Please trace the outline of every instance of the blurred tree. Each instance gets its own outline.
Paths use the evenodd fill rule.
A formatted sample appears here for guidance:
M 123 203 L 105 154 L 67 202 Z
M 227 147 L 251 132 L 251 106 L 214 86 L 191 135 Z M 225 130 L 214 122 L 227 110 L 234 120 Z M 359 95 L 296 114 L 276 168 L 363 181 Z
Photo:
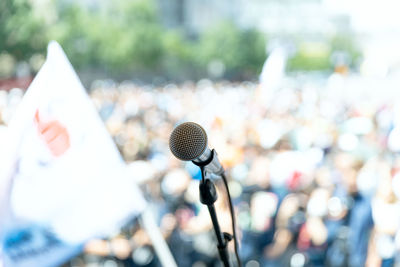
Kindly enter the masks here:
M 318 42 L 313 42 L 297 41 L 297 49 L 294 55 L 289 59 L 288 66 L 289 71 L 296 71 L 300 70 L 309 71 L 321 71 L 332 70 L 337 66 L 346 66 L 354 69 L 361 57 L 361 53 L 360 50 L 356 44 L 354 37 L 348 34 L 337 34 L 331 37 L 326 37 Z
M 66 53 L 74 66 L 79 68 L 86 67 L 99 63 L 96 58 L 97 49 L 96 40 L 93 40 L 89 34 L 97 29 L 97 23 L 88 11 L 83 9 L 80 5 L 72 3 L 62 3 L 57 5 L 57 21 L 50 27 L 49 32 L 50 38 L 58 41 L 66 52 Z
M 347 34 L 337 34 L 332 37 L 329 40 L 332 50 L 332 64 L 345 64 L 352 68 L 357 67 L 357 65 L 362 56 L 361 51 L 357 44 L 356 44 L 354 36 Z
M 250 78 L 259 75 L 262 69 L 265 60 L 267 56 L 266 51 L 266 40 L 265 35 L 255 29 L 246 29 L 241 32 L 240 45 L 240 52 L 238 56 L 240 60 L 240 69 L 243 78 Z
M 0 53 L 6 53 L 14 57 L 17 61 L 28 60 L 33 54 L 44 51 L 47 43 L 46 26 L 44 19 L 38 16 L 32 11 L 33 7 L 29 0 L 0 0 Z
M 58 21 L 51 30 L 50 36 L 59 41 L 66 51 L 74 65 L 83 68 L 105 66 L 111 73 L 122 72 L 153 70 L 158 68 L 163 51 L 162 42 L 162 29 L 157 19 L 156 10 L 153 2 L 143 0 L 125 1 L 119 0 L 93 7 L 83 7 L 79 5 L 70 3 L 66 3 L 58 7 L 59 13 L 59 17 Z
M 304 42 L 297 45 L 297 50 L 293 57 L 288 60 L 288 71 L 295 71 L 302 70 L 307 71 L 328 70 L 331 68 L 330 55 L 331 51 L 329 46 L 322 42 Z
M 18 61 L 29 61 L 34 72 L 40 67 L 48 40 L 55 39 L 62 45 L 71 61 L 79 72 L 85 71 L 99 73 L 103 76 L 121 79 L 133 77 L 152 77 L 159 75 L 174 80 L 196 79 L 206 77 L 245 80 L 256 78 L 259 74 L 266 57 L 266 36 L 254 28 L 244 29 L 229 21 L 214 25 L 197 36 L 186 37 L 183 29 L 167 29 L 162 25 L 155 0 L 137 0 L 91 1 L 87 2 L 50 0 L 46 1 L 18 0 L 0 0 L 0 63 L 14 65 Z M 288 71 L 306 70 L 331 70 L 336 66 L 355 66 L 361 56 L 352 35 L 342 35 L 323 38 L 317 42 L 298 40 L 296 52 L 288 61 Z M 0 75 L 10 75 L 12 67 L 0 68 Z
M 200 37 L 197 50 L 197 60 L 204 68 L 211 62 L 216 60 L 221 61 L 224 65 L 228 76 L 232 78 L 252 78 L 259 73 L 266 58 L 266 41 L 263 35 L 254 29 L 241 29 L 231 22 L 224 22 L 208 30 Z
M 201 76 L 202 72 L 201 67 L 195 61 L 196 49 L 195 44 L 191 41 L 184 38 L 184 34 L 182 32 L 175 30 L 171 30 L 163 33 L 163 43 L 164 53 L 162 65 L 165 74 L 170 78 L 174 78 L 180 80 L 184 80 L 190 77 L 194 78 L 197 76 Z
M 163 30 L 158 20 L 155 3 L 148 0 L 140 0 L 128 1 L 120 0 L 118 1 L 113 1 L 110 6 L 104 6 L 106 15 L 101 18 L 101 23 L 102 27 L 98 27 L 99 30 L 98 35 L 100 42 L 100 51 L 99 57 L 104 59 L 105 63 L 110 63 L 112 67 L 119 69 L 129 67 L 133 70 L 149 70 L 156 71 L 159 67 L 163 52 L 162 39 Z M 100 28 L 109 27 L 109 31 L 105 31 Z
M 108 4 L 103 4 L 98 6 L 86 7 L 66 2 L 58 6 L 59 14 L 58 22 L 50 29 L 50 36 L 59 41 L 66 51 L 74 65 L 79 68 L 100 68 L 105 67 L 109 74 L 149 73 L 153 74 L 160 74 L 169 78 L 179 80 L 200 78 L 208 75 L 209 62 L 220 61 L 230 78 L 245 79 L 256 77 L 261 69 L 265 58 L 265 39 L 263 35 L 254 29 L 243 30 L 231 23 L 225 22 L 201 35 L 197 40 L 188 40 L 182 31 L 174 30 L 167 30 L 162 27 L 157 16 L 157 10 L 153 1 L 147 0 L 140 0 L 126 1 L 118 0 Z

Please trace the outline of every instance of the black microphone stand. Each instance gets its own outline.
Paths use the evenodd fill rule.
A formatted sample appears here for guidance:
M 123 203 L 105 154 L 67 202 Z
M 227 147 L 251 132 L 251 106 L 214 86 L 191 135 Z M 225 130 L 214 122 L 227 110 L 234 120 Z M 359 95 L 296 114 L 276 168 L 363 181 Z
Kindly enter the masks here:
M 217 192 L 215 186 L 211 180 L 207 178 L 207 174 L 203 167 L 210 162 L 207 162 L 201 164 L 194 162 L 193 163 L 199 166 L 201 170 L 202 175 L 202 179 L 199 186 L 200 196 L 200 200 L 202 204 L 207 205 L 211 218 L 217 240 L 217 247 L 219 252 L 220 258 L 223 263 L 225 267 L 230 267 L 228 251 L 227 250 L 227 245 L 230 240 L 232 240 L 232 235 L 226 232 L 222 233 L 219 224 L 214 204 L 218 197 Z

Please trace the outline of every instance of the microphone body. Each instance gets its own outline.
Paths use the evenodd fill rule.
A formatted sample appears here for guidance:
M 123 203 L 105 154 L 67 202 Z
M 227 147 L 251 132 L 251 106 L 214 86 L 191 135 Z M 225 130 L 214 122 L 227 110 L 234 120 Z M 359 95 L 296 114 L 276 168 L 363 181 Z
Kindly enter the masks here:
M 206 178 L 213 178 L 220 177 L 225 172 L 219 160 L 215 150 L 210 150 L 207 145 L 207 136 L 205 130 L 198 124 L 191 122 L 185 122 L 176 127 L 171 134 L 170 139 L 170 150 L 177 158 L 186 161 L 190 160 L 197 166 L 204 168 Z

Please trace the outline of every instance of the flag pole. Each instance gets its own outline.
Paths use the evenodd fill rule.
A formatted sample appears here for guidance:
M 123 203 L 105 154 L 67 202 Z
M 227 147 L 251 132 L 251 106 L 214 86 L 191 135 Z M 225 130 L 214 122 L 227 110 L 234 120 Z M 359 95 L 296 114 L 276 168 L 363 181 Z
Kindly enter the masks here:
M 162 266 L 177 267 L 177 265 L 169 248 L 166 242 L 163 237 L 161 232 L 157 225 L 153 214 L 149 207 L 141 213 L 140 218 L 140 223 L 148 235 L 152 243 L 156 253 L 160 261 Z

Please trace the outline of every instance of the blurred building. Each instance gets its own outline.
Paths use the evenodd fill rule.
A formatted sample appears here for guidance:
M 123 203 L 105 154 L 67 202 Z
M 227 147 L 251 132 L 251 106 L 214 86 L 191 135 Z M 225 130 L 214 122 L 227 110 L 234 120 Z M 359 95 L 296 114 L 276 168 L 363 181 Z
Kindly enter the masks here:
M 232 20 L 240 25 L 244 27 L 256 27 L 265 32 L 274 35 L 297 34 L 301 33 L 314 34 L 321 34 L 332 33 L 336 31 L 347 31 L 350 26 L 350 18 L 348 14 L 333 12 L 331 8 L 323 1 L 317 0 L 295 1 L 291 0 L 280 1 L 274 0 L 270 1 L 254 0 L 251 1 L 239 0 L 230 1 L 226 0 L 217 1 L 205 0 L 200 1 L 190 0 L 168 0 L 166 1 L 158 1 L 163 19 L 164 23 L 168 26 L 173 27 L 177 26 L 182 27 L 190 33 L 197 33 L 223 20 Z

